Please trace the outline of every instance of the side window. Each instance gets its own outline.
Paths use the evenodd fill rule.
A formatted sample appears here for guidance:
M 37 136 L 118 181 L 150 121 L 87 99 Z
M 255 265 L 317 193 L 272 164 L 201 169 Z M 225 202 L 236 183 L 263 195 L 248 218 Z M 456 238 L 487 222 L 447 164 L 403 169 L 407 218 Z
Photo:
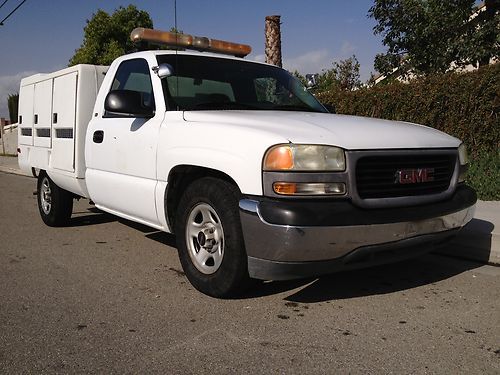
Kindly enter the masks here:
M 133 59 L 122 62 L 118 68 L 111 87 L 111 90 L 128 90 L 140 92 L 143 99 L 143 104 L 148 107 L 155 108 L 153 91 L 148 64 L 145 59 Z

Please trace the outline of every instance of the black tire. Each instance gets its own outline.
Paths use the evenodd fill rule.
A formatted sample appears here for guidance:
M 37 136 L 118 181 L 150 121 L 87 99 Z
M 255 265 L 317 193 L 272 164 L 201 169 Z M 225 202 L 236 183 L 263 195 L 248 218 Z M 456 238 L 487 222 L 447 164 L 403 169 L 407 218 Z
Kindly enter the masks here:
M 187 278 L 196 289 L 207 295 L 219 298 L 232 297 L 241 293 L 248 287 L 250 279 L 248 275 L 247 259 L 241 227 L 238 204 L 240 194 L 238 188 L 226 181 L 209 177 L 205 177 L 195 181 L 188 186 L 180 200 L 177 212 L 175 230 L 180 261 Z M 198 224 L 200 232 L 208 233 L 195 235 L 198 228 Z M 202 258 L 207 257 L 205 262 L 199 261 L 198 257 Z M 205 220 L 205 214 L 210 215 L 210 220 Z
M 69 192 L 61 188 L 54 183 L 46 173 L 42 171 L 39 173 L 37 185 L 37 198 L 39 211 L 42 219 L 45 224 L 52 227 L 66 226 L 68 224 L 71 217 L 73 205 L 73 195 Z

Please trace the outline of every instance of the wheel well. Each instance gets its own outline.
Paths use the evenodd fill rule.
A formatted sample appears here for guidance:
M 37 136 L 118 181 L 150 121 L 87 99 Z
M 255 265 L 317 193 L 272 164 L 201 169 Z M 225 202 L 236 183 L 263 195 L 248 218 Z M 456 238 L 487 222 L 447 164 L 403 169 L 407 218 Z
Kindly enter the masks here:
M 206 177 L 212 177 L 226 181 L 238 187 L 236 183 L 229 175 L 217 170 L 203 167 L 188 165 L 180 165 L 173 168 L 170 172 L 168 179 L 168 183 L 164 199 L 167 211 L 166 210 L 167 221 L 171 230 L 174 231 L 175 225 L 175 216 L 180 198 L 186 187 L 196 180 Z

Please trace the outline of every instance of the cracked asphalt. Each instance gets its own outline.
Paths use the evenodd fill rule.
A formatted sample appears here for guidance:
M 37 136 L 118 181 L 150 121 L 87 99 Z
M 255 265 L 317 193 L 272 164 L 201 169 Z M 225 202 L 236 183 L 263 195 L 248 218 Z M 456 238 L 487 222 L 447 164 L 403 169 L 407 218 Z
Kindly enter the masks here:
M 100 212 L 83 200 L 76 202 L 71 227 L 47 228 L 39 218 L 34 191 L 35 179 L 0 172 L 0 373 L 158 373 L 167 374 L 206 373 L 333 373 L 500 374 L 500 268 L 433 254 L 412 261 L 307 280 L 262 283 L 240 299 L 218 300 L 201 294 L 192 288 L 181 270 L 173 236 Z

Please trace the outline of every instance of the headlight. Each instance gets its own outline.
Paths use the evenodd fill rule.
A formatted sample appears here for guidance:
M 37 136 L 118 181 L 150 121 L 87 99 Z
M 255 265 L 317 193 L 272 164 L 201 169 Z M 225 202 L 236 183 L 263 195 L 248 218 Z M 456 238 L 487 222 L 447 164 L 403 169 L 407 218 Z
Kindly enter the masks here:
M 469 161 L 465 144 L 463 143 L 459 145 L 458 151 L 459 157 L 459 161 L 461 165 L 465 165 L 468 164 Z
M 469 159 L 468 158 L 466 147 L 464 143 L 461 143 L 458 149 L 460 167 L 459 165 L 459 173 L 458 182 L 460 183 L 465 182 L 468 166 Z
M 263 171 L 341 171 L 345 170 L 345 159 L 344 150 L 340 148 L 332 146 L 316 145 L 306 145 L 284 144 L 274 146 L 269 149 L 264 156 L 263 167 Z

